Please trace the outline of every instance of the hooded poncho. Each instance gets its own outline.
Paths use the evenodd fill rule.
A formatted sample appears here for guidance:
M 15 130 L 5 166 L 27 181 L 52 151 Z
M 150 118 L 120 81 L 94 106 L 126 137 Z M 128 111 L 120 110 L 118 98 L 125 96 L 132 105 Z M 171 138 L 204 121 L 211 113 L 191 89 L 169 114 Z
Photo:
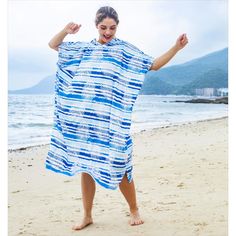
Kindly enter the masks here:
M 133 106 L 143 83 L 145 75 L 152 65 L 154 58 L 145 54 L 133 45 L 120 39 L 115 38 L 105 44 L 101 44 L 95 39 L 90 42 L 63 42 L 59 47 L 59 59 L 57 64 L 58 68 L 56 75 L 55 88 L 54 124 L 52 129 L 50 146 L 46 160 L 46 168 L 56 172 L 72 176 L 80 172 L 84 172 L 90 174 L 96 182 L 106 188 L 112 189 L 116 189 L 126 173 L 130 183 L 132 179 L 132 140 L 130 135 L 131 117 Z

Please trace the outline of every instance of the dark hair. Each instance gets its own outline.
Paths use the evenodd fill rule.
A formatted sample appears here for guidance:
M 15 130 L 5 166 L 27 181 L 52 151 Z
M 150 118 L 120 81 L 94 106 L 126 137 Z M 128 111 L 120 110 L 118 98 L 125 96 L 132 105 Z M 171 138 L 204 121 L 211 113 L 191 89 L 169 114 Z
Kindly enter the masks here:
M 107 17 L 110 18 L 114 19 L 114 20 L 117 24 L 118 26 L 119 21 L 117 12 L 111 7 L 109 6 L 105 6 L 100 8 L 99 9 L 96 14 L 95 22 L 96 26 Z

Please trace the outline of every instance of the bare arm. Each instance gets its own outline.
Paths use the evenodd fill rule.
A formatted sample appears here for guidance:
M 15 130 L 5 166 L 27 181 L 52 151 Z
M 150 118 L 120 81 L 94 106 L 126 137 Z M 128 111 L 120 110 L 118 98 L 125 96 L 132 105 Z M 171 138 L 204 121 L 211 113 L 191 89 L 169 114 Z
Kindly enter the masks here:
M 188 42 L 188 40 L 186 36 L 186 34 L 183 34 L 179 36 L 176 42 L 176 44 L 165 53 L 161 56 L 155 59 L 150 69 L 151 70 L 157 70 L 159 69 L 166 64 L 175 56 L 178 51 L 185 47 Z
M 58 51 L 58 47 L 63 41 L 65 37 L 69 34 L 74 34 L 78 32 L 81 26 L 82 25 L 79 25 L 75 23 L 71 22 L 72 23 L 67 24 L 63 30 L 62 30 L 53 37 L 48 44 L 50 48 L 54 49 L 54 50 Z

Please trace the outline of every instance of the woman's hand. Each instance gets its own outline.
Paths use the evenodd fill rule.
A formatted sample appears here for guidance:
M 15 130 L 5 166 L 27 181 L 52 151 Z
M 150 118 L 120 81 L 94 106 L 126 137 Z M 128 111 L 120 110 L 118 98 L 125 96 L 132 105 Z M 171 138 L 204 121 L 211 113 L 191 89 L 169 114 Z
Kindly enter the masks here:
M 188 38 L 187 38 L 186 34 L 183 34 L 179 36 L 176 42 L 175 47 L 178 49 L 176 50 L 180 50 L 186 46 L 188 42 Z
M 81 24 L 78 24 L 71 22 L 67 24 L 63 30 L 65 33 L 70 34 L 74 34 L 78 32 L 81 26 Z
M 65 26 L 63 30 L 62 30 L 51 39 L 49 43 L 49 47 L 57 51 L 58 51 L 58 47 L 63 41 L 65 37 L 69 34 L 74 34 L 78 32 L 81 26 L 81 24 L 78 25 L 78 24 L 71 22 L 69 23 Z
M 176 44 L 165 53 L 159 57 L 155 59 L 150 69 L 151 70 L 158 70 L 172 59 L 179 50 L 185 47 L 188 42 L 188 40 L 186 34 L 183 34 L 179 36 L 176 42 Z

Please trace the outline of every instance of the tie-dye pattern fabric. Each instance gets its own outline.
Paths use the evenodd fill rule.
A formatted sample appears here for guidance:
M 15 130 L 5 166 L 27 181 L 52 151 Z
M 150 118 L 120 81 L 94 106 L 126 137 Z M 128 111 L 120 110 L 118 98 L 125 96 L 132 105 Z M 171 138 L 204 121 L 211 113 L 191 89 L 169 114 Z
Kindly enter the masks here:
M 52 129 L 50 146 L 46 160 L 46 168 L 61 173 L 72 176 L 80 172 L 85 172 L 91 175 L 96 182 L 106 188 L 115 189 L 121 181 L 125 173 L 127 173 L 128 181 L 132 181 L 132 140 L 130 134 L 131 116 L 134 103 L 142 86 L 145 75 L 150 68 L 154 58 L 145 54 L 136 47 L 125 41 L 115 38 L 105 44 L 101 44 L 94 39 L 90 42 L 63 42 L 59 47 L 59 54 L 58 67 L 55 84 L 55 95 L 54 124 Z

